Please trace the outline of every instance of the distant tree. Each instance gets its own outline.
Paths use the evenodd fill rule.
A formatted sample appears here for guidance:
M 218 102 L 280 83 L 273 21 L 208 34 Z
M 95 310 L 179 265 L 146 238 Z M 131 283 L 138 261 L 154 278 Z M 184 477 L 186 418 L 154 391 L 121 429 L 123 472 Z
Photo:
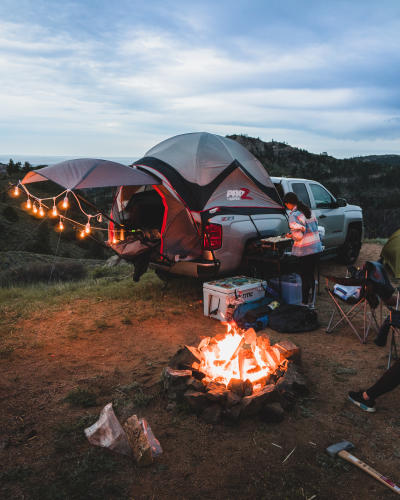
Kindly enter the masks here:
M 25 160 L 24 165 L 22 168 L 22 172 L 26 173 L 32 170 L 33 170 L 33 166 L 27 161 L 26 162 Z

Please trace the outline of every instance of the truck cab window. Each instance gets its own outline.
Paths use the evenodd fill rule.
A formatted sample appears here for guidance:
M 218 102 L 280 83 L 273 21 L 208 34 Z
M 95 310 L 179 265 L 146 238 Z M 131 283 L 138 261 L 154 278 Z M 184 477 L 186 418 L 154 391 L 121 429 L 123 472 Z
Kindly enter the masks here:
M 310 187 L 315 200 L 316 208 L 331 208 L 334 201 L 332 197 L 328 191 L 321 186 L 316 184 L 310 184 Z
M 297 196 L 299 200 L 309 207 L 311 207 L 310 199 L 308 194 L 307 189 L 304 183 L 291 183 L 291 187 L 293 191 Z

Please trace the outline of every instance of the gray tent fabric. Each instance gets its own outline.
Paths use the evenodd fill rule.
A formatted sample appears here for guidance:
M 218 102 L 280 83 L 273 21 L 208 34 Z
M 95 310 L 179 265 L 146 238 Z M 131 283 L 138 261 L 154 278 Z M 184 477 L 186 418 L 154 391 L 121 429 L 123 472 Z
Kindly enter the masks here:
M 193 211 L 204 211 L 206 206 L 210 205 L 209 198 L 218 198 L 221 202 L 228 201 L 221 206 L 232 206 L 229 200 L 236 198 L 236 207 L 240 209 L 244 207 L 265 208 L 276 210 L 283 210 L 280 198 L 265 168 L 250 152 L 236 141 L 217 135 L 204 132 L 199 132 L 179 135 L 166 140 L 150 149 L 143 158 L 135 162 L 137 167 L 166 179 L 189 209 Z M 241 171 L 242 176 L 237 178 L 238 184 L 229 186 L 224 181 L 236 170 Z M 257 200 L 252 196 L 246 196 L 246 189 L 253 189 L 257 187 Z M 234 196 L 233 191 L 239 192 L 244 191 L 238 196 Z
M 144 156 L 157 158 L 169 164 L 189 182 L 203 186 L 209 184 L 224 170 L 236 160 L 255 178 L 266 186 L 273 187 L 273 183 L 262 164 L 244 147 L 234 140 L 214 134 L 202 132 L 179 135 L 168 139 L 150 149 Z
M 20 183 L 25 184 L 50 180 L 70 190 L 78 189 L 120 186 L 146 185 L 150 184 L 153 185 L 160 184 L 160 180 L 149 173 L 116 162 L 105 160 L 84 158 L 82 159 L 69 160 L 34 171 L 28 172 Z

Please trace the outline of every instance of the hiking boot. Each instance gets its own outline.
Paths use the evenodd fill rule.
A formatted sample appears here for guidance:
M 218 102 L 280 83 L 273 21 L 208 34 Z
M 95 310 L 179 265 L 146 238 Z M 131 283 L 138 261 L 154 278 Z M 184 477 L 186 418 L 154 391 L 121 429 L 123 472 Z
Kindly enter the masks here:
M 356 392 L 350 391 L 348 394 L 348 399 L 353 403 L 364 411 L 369 412 L 374 412 L 376 411 L 375 406 L 375 401 L 371 400 L 365 400 L 363 397 L 363 391 L 359 390 L 361 391 Z

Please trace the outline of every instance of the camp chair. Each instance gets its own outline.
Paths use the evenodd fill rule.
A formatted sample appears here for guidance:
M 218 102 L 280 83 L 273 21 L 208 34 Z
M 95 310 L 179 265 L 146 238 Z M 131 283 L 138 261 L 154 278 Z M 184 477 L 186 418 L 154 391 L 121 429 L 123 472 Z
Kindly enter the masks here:
M 326 333 L 331 333 L 346 322 L 361 343 L 366 343 L 372 325 L 379 332 L 379 326 L 375 311 L 380 302 L 379 298 L 375 293 L 368 276 L 369 270 L 365 268 L 355 276 L 348 277 L 326 276 L 326 289 L 330 298 L 334 305 L 328 325 L 326 329 Z M 347 302 L 335 294 L 333 288 L 328 287 L 330 282 L 346 286 L 360 286 L 360 292 L 359 298 L 352 301 Z M 360 315 L 361 312 L 363 316 L 363 320 L 361 332 L 358 331 L 354 323 L 355 317 Z M 334 319 L 337 312 L 340 318 L 335 321 Z
M 389 332 L 391 335 L 391 340 L 389 350 L 388 364 L 387 367 L 389 369 L 391 365 L 392 359 L 395 360 L 399 359 L 398 352 L 398 347 L 397 343 L 399 342 L 400 334 L 400 312 L 399 308 L 400 290 L 400 286 L 397 289 L 397 294 L 396 309 L 389 308 L 389 322 L 390 328 Z

